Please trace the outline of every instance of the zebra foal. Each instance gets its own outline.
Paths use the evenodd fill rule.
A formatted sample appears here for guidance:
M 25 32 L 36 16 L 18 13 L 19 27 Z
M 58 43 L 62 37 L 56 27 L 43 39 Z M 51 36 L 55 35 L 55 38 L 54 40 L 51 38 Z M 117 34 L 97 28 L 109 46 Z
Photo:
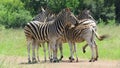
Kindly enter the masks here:
M 83 48 L 83 52 L 85 52 L 85 48 L 89 45 L 91 49 L 92 53 L 92 58 L 91 56 L 90 62 L 93 62 L 97 60 L 98 58 L 98 51 L 96 43 L 94 38 L 95 36 L 100 40 L 102 40 L 108 36 L 105 35 L 99 36 L 96 31 L 97 29 L 96 22 L 92 16 L 90 15 L 90 11 L 88 10 L 84 10 L 80 16 L 77 18 L 80 20 L 79 25 L 71 29 L 68 29 L 67 27 L 66 32 L 66 36 L 69 42 L 69 43 L 71 54 L 70 60 L 72 61 L 72 59 L 71 59 L 73 56 L 73 52 L 75 52 L 76 54 L 76 47 L 75 42 L 81 42 L 86 41 L 87 43 Z M 74 46 L 74 51 L 72 47 L 72 46 Z M 77 60 L 78 58 L 77 57 L 77 53 L 76 55 Z

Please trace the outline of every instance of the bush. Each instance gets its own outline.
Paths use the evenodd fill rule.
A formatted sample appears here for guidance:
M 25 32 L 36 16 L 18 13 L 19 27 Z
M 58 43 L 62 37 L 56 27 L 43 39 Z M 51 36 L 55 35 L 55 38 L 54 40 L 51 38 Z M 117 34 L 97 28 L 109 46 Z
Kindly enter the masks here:
M 17 0 L 12 0 L 4 1 L 4 0 L 0 2 L 0 24 L 5 26 L 5 28 L 15 28 L 24 27 L 25 24 L 32 19 L 32 18 L 29 11 L 25 10 L 21 1 Z

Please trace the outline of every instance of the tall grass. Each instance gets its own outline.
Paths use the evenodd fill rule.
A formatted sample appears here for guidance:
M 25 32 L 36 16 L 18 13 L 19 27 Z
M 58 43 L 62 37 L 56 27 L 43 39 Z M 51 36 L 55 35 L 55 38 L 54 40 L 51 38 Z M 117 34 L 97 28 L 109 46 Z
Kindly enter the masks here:
M 0 56 L 20 56 L 27 57 L 27 51 L 25 35 L 24 34 L 23 29 L 3 29 L 1 30 L 0 31 Z M 120 26 L 110 25 L 105 26 L 101 25 L 98 26 L 98 31 L 97 31 L 100 35 L 104 34 L 108 34 L 109 36 L 110 37 L 102 41 L 100 41 L 96 39 L 98 47 L 99 57 L 101 59 L 115 60 L 119 59 L 120 61 L 120 34 L 119 36 L 120 32 Z M 80 59 L 81 58 L 86 58 L 84 59 L 88 58 L 87 59 L 91 57 L 91 52 L 89 47 L 87 47 L 86 51 L 87 51 L 84 55 L 82 52 L 82 46 L 86 44 L 86 42 L 82 42 L 84 43 L 77 43 L 77 53 Z M 66 42 L 63 46 L 64 57 L 68 58 L 70 54 L 69 47 L 67 43 Z M 43 49 L 41 47 L 39 51 L 40 57 L 43 57 L 44 55 Z

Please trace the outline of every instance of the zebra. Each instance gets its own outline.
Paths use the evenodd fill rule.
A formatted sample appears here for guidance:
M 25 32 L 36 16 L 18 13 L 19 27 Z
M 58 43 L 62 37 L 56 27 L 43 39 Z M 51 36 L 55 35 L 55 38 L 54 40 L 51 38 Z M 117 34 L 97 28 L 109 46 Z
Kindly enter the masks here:
M 70 50 L 71 52 L 69 53 L 71 53 L 69 58 L 72 63 L 73 57 L 73 52 L 75 52 L 76 56 L 76 60 L 78 63 L 78 59 L 76 51 L 76 45 L 75 44 L 76 42 L 81 43 L 79 42 L 87 41 L 88 44 L 92 46 L 90 47 L 92 48 L 93 45 L 94 47 L 95 46 L 93 42 L 94 40 L 94 33 L 96 35 L 94 30 L 93 27 L 92 27 L 89 25 L 81 25 L 81 24 L 71 29 L 66 28 L 66 37 L 69 44 Z M 73 47 L 74 45 L 74 49 L 73 51 Z M 92 61 L 92 60 L 93 59 L 89 60 Z M 93 49 L 90 49 L 92 50 L 93 50 Z M 94 32 L 93 33 L 93 31 L 94 31 Z M 93 52 L 93 54 L 94 54 L 94 53 Z M 94 57 L 93 56 L 93 58 L 94 58 Z
M 32 21 L 36 22 L 36 23 L 42 22 L 40 23 L 44 23 L 51 20 L 51 19 L 54 17 L 49 15 L 51 15 L 48 9 L 43 10 L 45 9 L 42 7 L 41 8 L 41 12 L 32 19 Z M 37 58 L 40 63 L 38 52 L 39 48 L 39 46 L 35 47 L 34 45 L 31 47 L 36 48 L 37 54 Z M 46 52 L 45 48 L 44 43 L 42 43 L 45 56 L 44 54 L 44 59 L 46 62 Z M 30 46 L 28 48 L 30 51 Z M 49 17 L 49 18 L 48 19 L 48 17 Z M 40 22 L 38 22 L 38 21 L 39 21 Z M 35 43 L 35 40 L 34 41 Z M 41 47 L 41 44 L 40 45 Z M 33 51 L 32 50 L 32 52 L 33 52 Z M 48 52 L 49 52 L 49 51 L 48 50 Z
M 105 35 L 99 36 L 96 31 L 97 29 L 96 22 L 92 16 L 90 15 L 88 10 L 84 10 L 82 13 L 84 14 L 81 14 L 81 18 L 77 18 L 81 21 L 79 23 L 81 24 L 69 30 L 68 29 L 67 27 L 66 31 L 66 36 L 69 42 L 70 49 L 71 53 L 71 57 L 70 58 L 72 62 L 72 59 L 71 59 L 73 56 L 72 57 L 73 51 L 76 53 L 76 47 L 75 42 L 78 42 L 87 41 L 87 43 L 83 48 L 83 52 L 85 52 L 85 48 L 89 45 L 91 47 L 92 55 L 92 59 L 91 57 L 90 62 L 93 62 L 97 60 L 98 58 L 98 51 L 96 43 L 94 39 L 94 35 L 95 36 L 100 40 L 102 40 L 108 36 Z M 72 46 L 73 44 L 74 46 L 74 50 L 71 49 L 73 49 Z M 78 61 L 77 54 L 76 55 L 77 60 L 75 61 Z M 97 55 L 94 55 L 94 51 L 95 53 Z
M 77 17 L 80 21 L 85 19 L 89 19 L 93 20 L 94 22 L 91 21 L 91 23 L 90 22 L 90 20 L 89 20 L 83 23 L 85 24 L 92 24 L 90 25 L 95 29 L 93 30 L 97 31 L 97 24 L 96 26 L 97 21 L 91 16 L 91 14 L 90 10 L 84 9 L 86 10 L 84 10 L 80 13 L 79 14 Z M 98 40 L 101 40 L 99 41 L 103 40 L 103 39 L 108 37 L 108 35 L 103 35 L 99 37 Z M 85 44 L 83 47 L 83 53 L 87 52 L 85 50 L 88 45 L 89 44 Z M 96 33 L 98 36 L 97 32 Z
M 88 13 L 87 14 L 84 14 L 84 16 L 81 16 L 82 17 L 82 19 L 80 19 L 80 25 L 79 26 L 73 29 L 71 29 L 70 30 L 68 28 L 66 29 L 66 36 L 68 40 L 70 40 L 69 45 L 70 46 L 70 50 L 71 52 L 70 53 L 71 53 L 71 56 L 69 58 L 71 62 L 73 60 L 73 56 L 72 55 L 73 53 L 72 52 L 75 51 L 76 54 L 76 46 L 75 46 L 75 42 L 80 42 L 80 40 L 83 40 L 81 37 L 78 36 L 82 34 L 84 36 L 83 34 L 85 31 L 81 32 L 81 30 L 83 30 L 83 29 L 87 29 L 88 33 L 85 33 L 88 34 L 90 32 L 91 32 L 90 29 L 92 29 L 94 32 L 93 32 L 99 40 L 103 40 L 105 38 L 105 35 L 101 36 L 98 35 L 97 32 L 95 31 L 97 26 L 96 26 L 96 23 L 93 18 L 90 14 L 88 15 Z M 62 51 L 62 43 L 59 43 L 59 45 L 61 50 L 60 51 Z M 85 51 L 85 49 L 88 44 L 85 45 L 83 49 Z M 82 13 L 88 12 L 88 10 L 86 11 L 85 9 Z M 72 50 L 72 45 L 74 45 L 74 50 Z M 76 55 L 77 60 L 76 61 L 78 61 L 77 54 Z M 64 38 L 65 40 L 63 42 L 65 42 L 66 39 Z M 87 28 L 86 28 L 86 25 L 87 25 Z M 77 28 L 79 28 L 78 30 Z M 73 42 L 71 43 L 71 42 Z M 73 44 L 71 45 L 71 44 Z M 98 48 L 96 47 L 96 48 Z M 82 15 L 83 15 L 83 14 Z M 77 30 L 76 29 L 77 29 Z M 77 35 L 76 34 L 77 34 Z M 89 40 L 88 40 L 89 41 Z M 61 59 L 60 60 L 61 60 Z M 92 61 L 92 60 L 91 60 Z
M 29 23 L 24 27 L 24 31 L 27 41 L 27 43 L 28 47 L 29 47 L 32 42 L 34 46 L 36 46 L 39 44 L 37 43 L 41 43 L 48 42 L 48 40 L 51 47 L 52 45 L 53 55 L 53 61 L 56 62 L 57 60 L 57 55 L 55 50 L 56 50 L 55 46 L 56 42 L 56 40 L 60 38 L 61 37 L 62 37 L 64 30 L 64 29 L 67 25 L 71 26 L 72 25 L 76 26 L 78 24 L 78 20 L 77 19 L 71 11 L 67 8 L 65 9 L 64 9 L 60 12 L 59 13 L 56 18 L 55 21 L 54 21 L 50 23 L 41 23 L 39 22 L 38 24 L 38 21 L 32 21 Z M 35 56 L 35 47 L 32 48 L 33 49 L 32 62 L 35 62 L 36 61 Z M 31 62 L 30 58 L 30 54 L 29 53 L 30 53 L 29 48 L 28 48 L 28 62 Z

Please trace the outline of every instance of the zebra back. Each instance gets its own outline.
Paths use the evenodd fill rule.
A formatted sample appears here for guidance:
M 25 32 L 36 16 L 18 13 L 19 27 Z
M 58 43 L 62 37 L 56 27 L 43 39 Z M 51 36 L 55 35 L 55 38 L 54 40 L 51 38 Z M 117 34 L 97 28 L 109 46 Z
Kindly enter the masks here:
M 67 9 L 63 9 L 57 16 L 55 19 L 56 20 L 50 23 L 43 23 L 36 21 L 32 21 L 25 26 L 24 30 L 26 37 L 32 37 L 32 38 L 37 40 L 46 41 L 50 40 L 50 38 L 58 37 L 62 35 L 64 31 L 65 26 L 68 25 L 75 25 L 79 23 L 77 21 L 76 23 L 76 18 L 75 17 L 71 11 Z

